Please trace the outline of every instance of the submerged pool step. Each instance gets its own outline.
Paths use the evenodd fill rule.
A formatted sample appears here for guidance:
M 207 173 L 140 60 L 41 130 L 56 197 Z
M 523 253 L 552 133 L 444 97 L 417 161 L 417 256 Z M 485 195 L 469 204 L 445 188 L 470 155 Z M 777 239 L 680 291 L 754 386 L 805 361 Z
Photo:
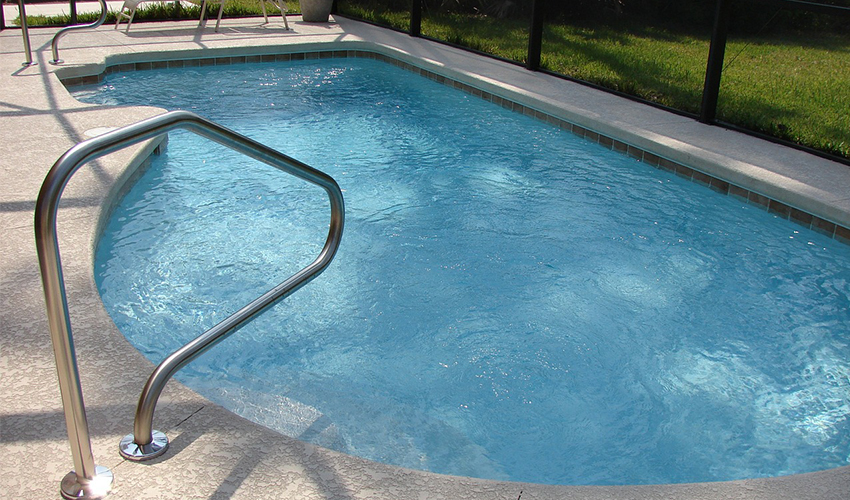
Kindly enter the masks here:
M 235 385 L 219 380 L 216 387 L 200 389 L 200 392 L 217 403 L 230 409 L 242 417 L 276 431 L 287 436 L 341 452 L 347 452 L 348 447 L 345 440 L 332 420 L 315 408 L 286 397 Z

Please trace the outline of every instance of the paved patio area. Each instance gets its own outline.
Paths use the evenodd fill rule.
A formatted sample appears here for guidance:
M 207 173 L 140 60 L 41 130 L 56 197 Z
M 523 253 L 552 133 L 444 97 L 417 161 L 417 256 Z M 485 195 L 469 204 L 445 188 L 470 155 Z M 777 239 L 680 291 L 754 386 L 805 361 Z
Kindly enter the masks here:
M 115 108 L 82 104 L 72 99 L 58 79 L 100 74 L 106 65 L 179 59 L 263 55 L 333 49 L 375 51 L 576 124 L 673 162 L 681 163 L 825 221 L 850 227 L 850 167 L 631 102 L 578 85 L 390 31 L 347 20 L 322 25 L 306 24 L 292 17 L 293 32 L 284 32 L 279 21 L 264 26 L 261 19 L 225 20 L 220 34 L 193 21 L 135 25 L 129 34 L 106 27 L 64 36 L 60 48 L 63 66 L 51 66 L 50 41 L 56 29 L 30 29 L 35 66 L 24 68 L 21 32 L 12 28 L 0 32 L 0 223 L 0 368 L 3 388 L 0 397 L 0 482 L 11 499 L 57 499 L 60 480 L 72 467 L 33 238 L 33 210 L 40 185 L 53 162 L 94 128 L 129 124 L 163 111 L 136 107 Z M 111 498 L 370 499 L 683 499 L 846 500 L 850 485 L 850 467 L 797 476 L 719 483 L 624 487 L 559 487 L 449 477 L 377 464 L 299 442 L 237 417 L 173 381 L 168 384 L 156 412 L 155 427 L 168 433 L 172 444 L 165 456 L 143 464 L 124 462 L 117 453 L 118 440 L 131 431 L 137 397 L 153 366 L 121 336 L 104 310 L 93 280 L 92 253 L 101 215 L 135 167 L 147 157 L 156 144 L 148 143 L 100 159 L 82 168 L 65 189 L 58 226 L 72 324 L 96 462 L 113 470 L 116 479 Z

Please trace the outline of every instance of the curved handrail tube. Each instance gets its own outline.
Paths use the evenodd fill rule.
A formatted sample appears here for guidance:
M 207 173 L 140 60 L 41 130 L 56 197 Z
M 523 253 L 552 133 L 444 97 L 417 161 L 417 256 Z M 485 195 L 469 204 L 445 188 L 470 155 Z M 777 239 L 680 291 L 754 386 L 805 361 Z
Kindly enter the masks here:
M 53 166 L 46 176 L 36 202 L 35 217 L 35 237 L 49 324 L 75 469 L 81 482 L 91 481 L 96 475 L 75 353 L 57 237 L 57 215 L 60 197 L 71 177 L 85 163 L 177 128 L 186 129 L 323 188 L 329 196 L 331 211 L 328 236 L 324 247 L 314 262 L 166 359 L 153 373 L 140 398 L 135 429 L 149 429 L 158 396 L 170 376 L 195 357 L 204 352 L 258 314 L 307 283 L 327 267 L 338 249 L 344 226 L 344 201 L 338 184 L 328 175 L 290 157 L 190 112 L 176 110 L 104 134 L 80 143 L 68 150 Z M 140 413 L 148 424 L 139 424 Z
M 97 20 L 94 23 L 82 25 L 74 25 L 66 27 L 58 31 L 54 36 L 52 40 L 51 46 L 53 58 L 50 62 L 55 65 L 61 64 L 63 62 L 58 55 L 58 42 L 60 38 L 70 31 L 88 29 L 94 29 L 102 25 L 106 20 L 108 9 L 106 4 L 106 0 L 99 0 L 102 9 L 101 14 Z
M 255 317 L 293 293 L 313 279 L 325 269 L 333 259 L 340 243 L 344 221 L 343 198 L 335 182 L 331 185 L 323 185 L 308 176 L 303 176 L 296 172 L 291 173 L 325 188 L 330 198 L 332 215 L 327 239 L 323 248 L 318 257 L 306 267 L 205 332 L 192 341 L 170 355 L 158 365 L 148 380 L 140 396 L 134 423 L 134 442 L 141 447 L 152 442 L 152 422 L 156 404 L 167 381 L 184 366 L 248 323 Z M 265 161 L 261 157 L 253 156 L 258 160 Z
M 327 242 L 319 257 L 312 263 L 279 285 L 244 307 L 170 355 L 158 365 L 148 380 L 139 399 L 134 426 L 134 443 L 140 446 L 149 445 L 153 439 L 153 430 L 152 421 L 157 401 L 168 380 L 184 366 L 247 324 L 255 317 L 293 293 L 313 279 L 327 267 L 333 258 L 341 234 L 339 229 L 331 228 Z

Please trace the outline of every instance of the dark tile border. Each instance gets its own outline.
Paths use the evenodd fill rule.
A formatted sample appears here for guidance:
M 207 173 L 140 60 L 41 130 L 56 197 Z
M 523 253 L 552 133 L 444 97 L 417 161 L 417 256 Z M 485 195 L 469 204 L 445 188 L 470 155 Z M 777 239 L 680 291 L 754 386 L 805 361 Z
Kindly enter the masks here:
M 109 66 L 99 75 L 63 79 L 62 83 L 67 87 L 101 83 L 107 75 L 119 72 L 148 70 L 153 69 L 227 65 L 262 62 L 282 62 L 337 58 L 360 58 L 378 60 L 464 92 L 520 114 L 542 121 L 619 153 L 627 155 L 639 161 L 710 188 L 716 192 L 734 197 L 745 203 L 767 211 L 776 216 L 820 233 L 844 243 L 850 244 L 850 229 L 759 194 L 631 145 L 530 107 L 434 72 L 380 53 L 363 50 L 325 50 L 307 52 L 169 60 L 149 62 L 125 63 Z

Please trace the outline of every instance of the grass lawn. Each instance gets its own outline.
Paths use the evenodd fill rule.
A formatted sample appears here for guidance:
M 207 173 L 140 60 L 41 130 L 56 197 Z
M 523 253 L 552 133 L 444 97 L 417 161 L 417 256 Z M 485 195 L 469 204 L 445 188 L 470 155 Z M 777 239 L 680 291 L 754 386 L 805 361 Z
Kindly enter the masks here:
M 726 66 L 723 76 L 718 111 L 719 119 L 845 157 L 850 159 L 850 39 L 833 35 L 810 35 L 804 36 L 787 36 L 780 39 L 731 39 L 727 48 Z
M 548 25 L 544 33 L 541 65 L 546 69 L 680 110 L 695 114 L 699 112 L 710 40 L 710 34 L 699 37 L 673 33 L 657 28 L 642 25 L 632 26 L 626 32 L 621 27 Z
M 850 37 L 815 33 L 730 39 L 727 48 L 717 116 L 720 120 L 850 159 Z M 699 113 L 710 39 L 709 32 L 694 34 L 624 21 L 616 25 L 591 24 L 575 25 L 545 24 L 541 65 L 546 69 L 693 114 Z M 489 17 L 452 14 L 430 15 L 424 13 L 422 21 L 422 34 L 515 61 L 526 62 L 529 20 L 525 19 L 496 19 Z M 409 12 L 377 12 L 346 4 L 342 13 L 404 30 L 409 29 Z

